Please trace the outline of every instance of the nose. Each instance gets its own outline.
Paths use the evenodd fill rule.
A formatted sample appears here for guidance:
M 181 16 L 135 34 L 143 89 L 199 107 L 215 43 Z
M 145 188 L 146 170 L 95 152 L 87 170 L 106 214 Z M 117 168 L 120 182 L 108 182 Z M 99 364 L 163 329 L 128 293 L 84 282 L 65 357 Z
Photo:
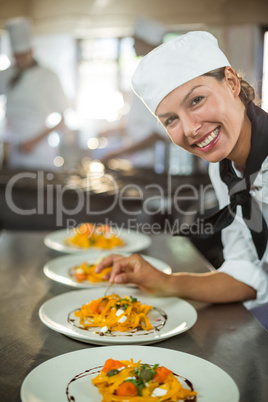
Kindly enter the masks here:
M 197 116 L 186 114 L 182 117 L 181 118 L 181 122 L 185 136 L 188 137 L 194 138 L 196 136 L 202 125 L 200 121 L 197 117 Z

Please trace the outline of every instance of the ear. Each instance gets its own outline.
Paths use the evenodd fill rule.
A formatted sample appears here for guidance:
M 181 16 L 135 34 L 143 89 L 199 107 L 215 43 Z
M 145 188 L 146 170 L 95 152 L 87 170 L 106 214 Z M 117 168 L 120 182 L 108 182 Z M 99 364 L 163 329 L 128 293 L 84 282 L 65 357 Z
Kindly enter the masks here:
M 238 78 L 234 69 L 230 67 L 226 67 L 225 70 L 225 81 L 228 87 L 236 99 L 239 95 L 240 91 L 240 82 Z

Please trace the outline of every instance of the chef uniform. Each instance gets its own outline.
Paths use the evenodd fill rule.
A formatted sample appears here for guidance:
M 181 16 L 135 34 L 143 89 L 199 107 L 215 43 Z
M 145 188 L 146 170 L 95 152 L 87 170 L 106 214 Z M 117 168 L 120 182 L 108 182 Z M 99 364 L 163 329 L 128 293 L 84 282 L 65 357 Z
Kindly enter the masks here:
M 50 147 L 47 137 L 38 142 L 34 148 L 28 153 L 22 152 L 19 148 L 19 144 L 34 138 L 47 129 L 46 120 L 50 114 L 56 112 L 62 114 L 68 106 L 68 102 L 63 91 L 58 78 L 55 73 L 50 70 L 39 65 L 33 60 L 33 64 L 24 70 L 20 70 L 17 66 L 13 66 L 5 70 L 0 72 L 0 93 L 6 95 L 6 129 L 4 137 L 5 142 L 9 143 L 9 157 L 8 164 L 10 168 L 43 169 L 51 170 L 55 168 L 53 161 L 59 151 L 57 147 Z M 19 54 L 31 50 L 32 46 L 32 40 L 29 21 L 23 18 L 17 18 L 9 21 L 6 26 L 9 33 L 11 45 L 13 53 Z
M 226 159 L 218 163 L 210 164 L 209 170 L 212 183 L 219 201 L 220 211 L 203 221 L 212 225 L 213 229 L 210 235 L 222 229 L 222 237 L 225 261 L 219 270 L 248 285 L 256 290 L 256 299 L 247 301 L 243 304 L 249 309 L 268 306 L 268 262 L 267 247 L 268 231 L 267 227 L 268 219 L 268 114 L 256 106 L 250 101 L 247 107 L 247 113 L 252 125 L 251 147 L 243 176 L 235 169 L 232 162 Z M 219 48 L 216 38 L 207 32 L 201 32 L 195 31 L 173 39 L 152 52 L 141 61 L 132 79 L 132 85 L 134 90 L 143 100 L 154 115 L 161 100 L 176 88 L 185 83 L 210 71 L 231 65 Z M 180 235 L 194 236 L 190 225 L 188 233 L 184 226 L 183 231 L 176 233 Z M 199 233 L 198 237 L 209 237 L 203 233 Z M 159 86 L 159 82 L 164 84 Z
M 234 220 L 231 224 L 222 230 L 222 237 L 224 260 L 225 260 L 219 270 L 252 287 L 256 290 L 257 296 L 255 300 L 246 301 L 244 305 L 249 309 L 255 308 L 268 302 L 268 254 L 266 249 L 267 245 L 267 239 L 263 249 L 263 253 L 259 255 L 253 240 L 250 228 L 245 224 L 241 207 L 238 207 Z M 256 177 L 250 185 L 250 192 L 251 196 L 260 206 L 261 211 L 267 225 L 268 223 L 268 156 L 263 161 Z M 227 185 L 222 181 L 220 170 L 220 163 L 211 164 L 209 167 L 209 173 L 219 204 L 221 210 L 230 204 L 230 196 Z M 247 107 L 262 114 L 262 123 L 267 128 L 263 131 L 267 133 L 266 152 L 268 154 L 268 114 L 263 111 L 252 103 Z M 256 135 L 251 140 L 260 143 L 265 150 L 265 144 L 259 138 L 260 125 L 257 121 L 256 128 Z M 253 125 L 256 118 L 254 112 L 249 116 Z M 241 173 L 233 167 L 236 175 L 242 178 Z M 260 158 L 259 152 L 254 152 L 256 159 Z

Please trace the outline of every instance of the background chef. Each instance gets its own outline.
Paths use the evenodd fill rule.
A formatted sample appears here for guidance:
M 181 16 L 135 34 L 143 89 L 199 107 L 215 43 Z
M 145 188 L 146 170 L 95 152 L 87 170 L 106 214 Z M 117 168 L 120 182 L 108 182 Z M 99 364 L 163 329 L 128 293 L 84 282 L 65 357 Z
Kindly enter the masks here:
M 13 53 L 14 60 L 14 64 L 6 70 L 0 72 L 0 94 L 5 94 L 7 99 L 6 106 L 6 119 L 7 123 L 4 135 L 6 162 L 9 168 L 44 169 L 51 170 L 55 168 L 53 161 L 58 152 L 57 147 L 51 147 L 48 142 L 48 136 L 52 131 L 61 129 L 64 125 L 63 113 L 68 108 L 68 102 L 58 78 L 56 74 L 47 68 L 40 66 L 34 58 L 33 55 L 31 24 L 28 19 L 22 17 L 18 17 L 7 21 L 6 28 L 9 34 L 11 49 Z M 55 122 L 47 122 L 52 113 L 59 113 Z
M 162 126 L 156 120 L 148 110 L 142 101 L 134 94 L 131 99 L 130 110 L 127 116 L 126 125 L 121 130 L 121 135 L 126 136 L 128 142 L 127 146 L 120 148 L 114 152 L 109 153 L 103 158 L 103 162 L 107 162 L 110 158 L 125 157 L 129 159 L 135 167 L 154 167 L 155 159 L 154 144 L 159 141 L 164 141 L 170 143 Z M 137 56 L 144 56 L 156 47 L 162 43 L 165 32 L 165 27 L 161 24 L 152 20 L 144 18 L 139 18 L 136 22 L 134 33 L 134 48 Z M 113 135 L 113 131 L 102 133 L 99 136 Z M 114 131 L 118 133 L 118 128 Z

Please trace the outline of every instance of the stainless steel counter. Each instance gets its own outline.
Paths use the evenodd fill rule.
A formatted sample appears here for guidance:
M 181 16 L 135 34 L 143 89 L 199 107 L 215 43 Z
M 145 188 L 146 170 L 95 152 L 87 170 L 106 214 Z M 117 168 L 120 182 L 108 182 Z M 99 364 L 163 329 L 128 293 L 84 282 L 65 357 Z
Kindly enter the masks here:
M 29 372 L 43 362 L 53 357 L 64 353 L 97 346 L 79 342 L 53 331 L 42 324 L 38 316 L 38 310 L 43 303 L 52 297 L 71 290 L 69 287 L 52 281 L 43 274 L 43 266 L 47 261 L 60 255 L 60 253 L 47 249 L 43 243 L 45 232 L 13 232 L 3 231 L 0 238 L 0 299 L 1 322 L 0 331 L 1 346 L 0 357 L 0 401 L 5 402 L 20 402 L 20 387 L 23 380 Z M 266 402 L 268 393 L 268 333 L 240 303 L 224 305 L 211 305 L 195 302 L 191 303 L 198 311 L 198 321 L 189 331 L 154 345 L 159 347 L 182 351 L 205 359 L 217 365 L 228 373 L 235 381 L 239 389 L 241 402 Z M 152 236 L 152 245 L 144 253 L 164 260 L 176 271 L 206 272 L 210 267 L 187 239 L 175 238 L 162 234 Z

